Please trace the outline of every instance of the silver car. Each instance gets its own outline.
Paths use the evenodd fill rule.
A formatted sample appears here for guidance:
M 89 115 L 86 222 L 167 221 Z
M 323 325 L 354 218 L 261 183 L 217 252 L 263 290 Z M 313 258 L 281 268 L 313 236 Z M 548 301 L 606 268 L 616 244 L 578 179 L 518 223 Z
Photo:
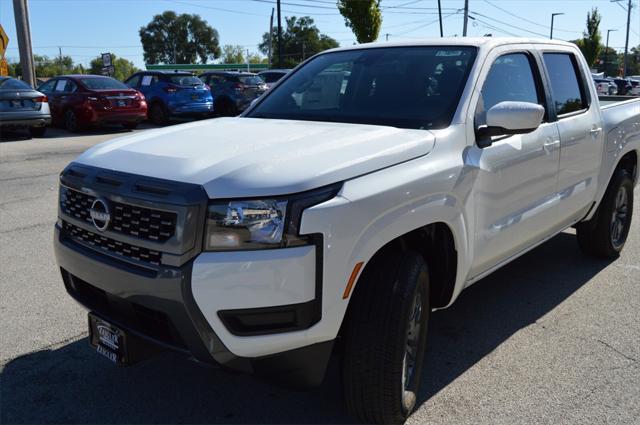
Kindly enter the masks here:
M 11 77 L 0 77 L 0 131 L 10 128 L 28 128 L 32 137 L 42 137 L 46 130 L 46 126 L 51 124 L 51 116 L 47 97 L 42 93 L 35 90 L 25 82 Z

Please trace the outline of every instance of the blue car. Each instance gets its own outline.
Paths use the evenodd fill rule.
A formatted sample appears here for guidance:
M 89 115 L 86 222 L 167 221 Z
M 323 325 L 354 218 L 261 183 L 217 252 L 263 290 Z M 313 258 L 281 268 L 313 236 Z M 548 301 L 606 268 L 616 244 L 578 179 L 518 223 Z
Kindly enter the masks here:
M 213 112 L 213 99 L 209 88 L 203 81 L 189 73 L 183 72 L 144 71 L 133 74 L 124 84 L 143 93 L 147 101 L 148 107 L 148 117 L 154 124 L 161 125 L 167 124 L 172 117 L 204 117 L 211 116 Z

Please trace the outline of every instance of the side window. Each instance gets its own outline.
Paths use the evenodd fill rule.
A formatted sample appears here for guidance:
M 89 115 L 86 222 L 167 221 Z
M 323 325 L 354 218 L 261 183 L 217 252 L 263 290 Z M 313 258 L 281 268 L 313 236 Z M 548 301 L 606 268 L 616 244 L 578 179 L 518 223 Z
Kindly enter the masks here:
M 49 80 L 40 86 L 37 90 L 44 93 L 50 93 L 54 90 L 56 83 L 57 80 Z
M 555 104 L 557 115 L 561 115 L 589 108 L 588 103 L 580 74 L 578 70 L 577 63 L 574 55 L 566 53 L 544 53 L 543 55 L 546 68 L 549 75 L 553 100 Z
M 157 75 L 145 75 L 143 76 L 142 77 L 141 86 L 143 87 L 147 87 L 155 85 L 158 82 L 159 78 Z
M 141 77 L 140 75 L 134 75 L 125 82 L 125 83 L 128 87 L 135 88 L 137 87 L 140 81 Z
M 60 80 L 56 80 L 56 85 L 55 83 L 54 92 L 57 93 L 61 93 L 66 91 L 67 80 L 65 79 L 58 79 Z
M 504 55 L 496 59 L 492 65 L 482 88 L 480 99 L 477 106 L 475 116 L 475 123 L 477 127 L 486 123 L 486 111 L 497 104 L 504 101 L 514 101 L 527 102 L 544 105 L 537 85 L 535 76 L 528 56 L 524 53 L 514 53 Z
M 71 80 L 67 80 L 67 83 L 65 87 L 64 91 L 68 93 L 73 93 L 77 91 L 77 85 L 73 82 Z

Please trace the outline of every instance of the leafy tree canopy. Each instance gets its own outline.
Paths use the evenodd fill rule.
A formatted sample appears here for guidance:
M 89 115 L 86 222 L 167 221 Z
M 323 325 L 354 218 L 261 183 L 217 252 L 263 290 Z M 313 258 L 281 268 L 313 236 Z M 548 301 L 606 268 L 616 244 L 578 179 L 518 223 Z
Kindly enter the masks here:
M 589 66 L 594 66 L 602 48 L 601 39 L 599 28 L 601 20 L 601 16 L 597 8 L 593 8 L 587 15 L 587 19 L 586 23 L 587 27 L 585 32 L 583 32 L 583 38 L 575 41 L 585 57 Z
M 338 47 L 339 43 L 334 39 L 324 34 L 321 34 L 319 29 L 315 26 L 314 21 L 311 17 L 297 17 L 293 16 L 285 18 L 286 22 L 286 30 L 282 32 L 283 58 L 283 67 L 290 68 L 295 66 L 305 59 L 315 54 L 328 49 Z M 272 36 L 272 63 L 277 66 L 278 51 L 277 34 L 275 27 Z M 263 40 L 258 46 L 260 51 L 266 55 L 269 51 L 269 32 L 263 34 Z
M 180 63 L 187 64 L 196 63 L 197 58 L 203 64 L 212 59 L 218 58 L 221 53 L 219 45 L 219 33 L 197 14 L 177 14 L 172 11 L 166 11 L 159 15 L 155 15 L 149 24 L 140 28 L 139 33 L 144 52 L 145 63 L 154 64 L 163 63 L 167 64 Z
M 345 20 L 345 25 L 351 28 L 359 43 L 374 42 L 378 37 L 382 23 L 382 14 L 380 8 L 380 0 L 338 0 L 337 5 L 340 12 Z

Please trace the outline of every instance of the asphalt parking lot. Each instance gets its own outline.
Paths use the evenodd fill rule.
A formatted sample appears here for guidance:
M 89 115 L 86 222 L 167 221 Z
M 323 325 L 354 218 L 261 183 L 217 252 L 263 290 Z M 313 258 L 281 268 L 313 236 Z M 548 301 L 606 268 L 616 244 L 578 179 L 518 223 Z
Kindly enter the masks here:
M 29 139 L 18 134 L 4 134 L 0 144 L 0 418 L 2 424 L 27 423 L 352 423 L 343 406 L 337 365 L 333 365 L 324 384 L 316 390 L 300 392 L 273 386 L 248 377 L 201 366 L 169 352 L 131 368 L 116 368 L 89 348 L 86 337 L 87 314 L 66 295 L 52 255 L 52 231 L 56 216 L 57 178 L 63 167 L 86 148 L 127 132 L 107 130 L 72 135 L 54 128 L 43 139 Z M 637 424 L 640 416 L 640 201 L 635 203 L 633 227 L 623 255 L 615 262 L 595 261 L 579 253 L 573 233 L 565 232 L 468 289 L 451 308 L 432 315 L 423 388 L 418 407 L 409 424 L 481 424 L 512 423 Z

